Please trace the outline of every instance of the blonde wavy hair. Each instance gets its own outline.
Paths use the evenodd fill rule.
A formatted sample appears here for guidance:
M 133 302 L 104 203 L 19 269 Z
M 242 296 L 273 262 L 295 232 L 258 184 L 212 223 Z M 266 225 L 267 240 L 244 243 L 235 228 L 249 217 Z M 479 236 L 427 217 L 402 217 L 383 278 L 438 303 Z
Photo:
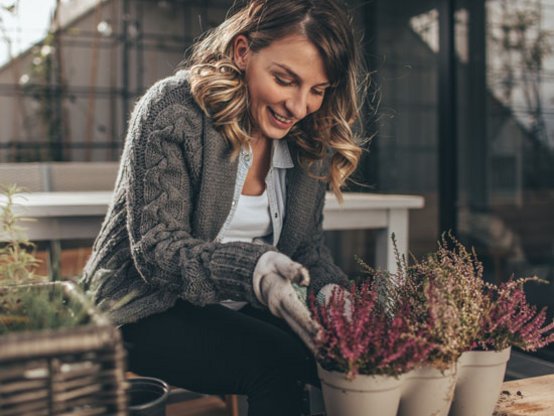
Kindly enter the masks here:
M 352 28 L 353 24 L 344 7 L 334 0 L 249 0 L 245 6 L 229 17 L 220 25 L 207 33 L 191 48 L 189 58 L 179 66 L 189 68 L 192 95 L 204 112 L 210 116 L 215 126 L 229 141 L 233 148 L 233 158 L 237 155 L 242 145 L 250 141 L 251 122 L 248 103 L 248 93 L 242 72 L 233 62 L 233 41 L 237 35 L 244 35 L 249 39 L 251 51 L 255 52 L 270 45 L 273 41 L 292 34 L 303 34 L 317 47 L 322 57 L 331 86 L 326 90 L 322 107 L 295 125 L 289 134 L 294 140 L 299 149 L 299 162 L 309 173 L 311 164 L 332 154 L 329 175 L 318 179 L 327 181 L 338 200 L 342 201 L 341 187 L 358 166 L 362 151 L 352 131 L 352 126 L 359 117 L 361 100 L 359 88 L 362 69 L 359 46 Z

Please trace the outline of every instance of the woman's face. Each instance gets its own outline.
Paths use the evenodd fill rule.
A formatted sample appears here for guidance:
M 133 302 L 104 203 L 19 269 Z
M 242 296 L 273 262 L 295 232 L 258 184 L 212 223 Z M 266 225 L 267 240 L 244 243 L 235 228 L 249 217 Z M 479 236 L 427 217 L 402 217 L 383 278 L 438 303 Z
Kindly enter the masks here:
M 290 35 L 273 42 L 268 46 L 256 52 L 251 51 L 248 46 L 248 39 L 244 36 L 239 36 L 235 39 L 234 50 L 235 64 L 245 71 L 245 78 L 249 93 L 249 108 L 253 123 L 253 130 L 252 135 L 259 138 L 280 139 L 286 136 L 293 126 L 308 115 L 315 112 L 321 107 L 326 89 L 329 85 L 323 62 L 318 50 L 304 35 Z

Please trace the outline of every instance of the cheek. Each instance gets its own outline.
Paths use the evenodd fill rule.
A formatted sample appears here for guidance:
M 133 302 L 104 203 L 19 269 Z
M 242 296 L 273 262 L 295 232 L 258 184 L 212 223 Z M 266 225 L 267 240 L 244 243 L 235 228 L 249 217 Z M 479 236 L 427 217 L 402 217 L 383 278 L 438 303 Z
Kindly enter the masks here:
M 316 112 L 322 107 L 323 103 L 323 98 L 315 98 L 311 101 L 309 105 L 309 113 L 312 114 Z
M 250 71 L 247 71 L 246 80 L 250 98 L 250 104 L 254 106 L 261 105 L 271 100 L 271 98 L 274 94 L 274 83 L 270 82 L 272 81 L 264 72 L 253 66 Z
M 267 82 L 260 88 L 259 92 L 259 96 L 260 100 L 267 104 L 276 104 L 280 102 L 284 99 L 284 95 L 282 91 L 279 86 L 275 85 L 275 83 Z

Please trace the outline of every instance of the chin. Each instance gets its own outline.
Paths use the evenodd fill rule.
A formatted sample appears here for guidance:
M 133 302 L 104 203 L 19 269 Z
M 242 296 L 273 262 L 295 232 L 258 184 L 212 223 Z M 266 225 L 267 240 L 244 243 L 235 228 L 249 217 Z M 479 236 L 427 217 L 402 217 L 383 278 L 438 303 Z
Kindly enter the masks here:
M 284 138 L 285 137 L 286 137 L 290 130 L 288 130 L 288 131 L 276 133 L 276 132 L 265 134 L 265 138 L 266 137 L 273 140 L 279 140 Z
M 292 128 L 284 129 L 280 129 L 276 128 L 273 126 L 267 126 L 269 127 L 263 130 L 263 135 L 268 138 L 277 140 L 283 138 L 287 136 L 291 129 Z

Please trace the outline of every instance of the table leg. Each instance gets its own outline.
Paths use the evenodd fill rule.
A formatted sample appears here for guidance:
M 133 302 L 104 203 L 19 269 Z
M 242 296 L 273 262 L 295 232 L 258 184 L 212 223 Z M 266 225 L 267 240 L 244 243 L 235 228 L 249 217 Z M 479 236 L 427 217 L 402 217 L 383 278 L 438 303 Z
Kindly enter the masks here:
M 51 240 L 49 244 L 49 266 L 50 276 L 52 281 L 58 280 L 60 277 L 60 270 L 61 248 L 61 244 L 60 240 Z
M 377 232 L 376 251 L 376 267 L 387 270 L 392 273 L 396 272 L 397 268 L 393 244 L 391 237 L 394 232 L 398 251 L 401 256 L 408 254 L 408 209 L 391 209 L 388 213 L 388 227 Z

